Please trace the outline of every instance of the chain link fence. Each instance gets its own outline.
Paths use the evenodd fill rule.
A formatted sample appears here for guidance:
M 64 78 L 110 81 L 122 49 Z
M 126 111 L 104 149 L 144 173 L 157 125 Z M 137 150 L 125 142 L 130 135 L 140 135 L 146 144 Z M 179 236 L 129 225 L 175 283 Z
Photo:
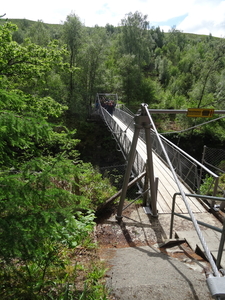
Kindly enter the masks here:
M 202 160 L 203 164 L 207 165 L 212 171 L 218 174 L 224 174 L 225 172 L 225 150 L 221 149 L 212 148 L 205 146 L 204 147 L 204 148 Z
M 211 170 L 219 176 L 218 184 L 218 188 L 219 196 L 225 197 L 225 150 L 222 149 L 212 148 L 205 146 L 204 147 L 202 158 L 202 164 L 205 165 Z M 207 189 L 208 187 L 208 193 L 211 194 L 211 192 L 210 177 L 206 178 L 206 179 L 204 184 Z M 220 206 L 220 207 L 223 211 L 225 208 L 225 202 L 222 202 Z

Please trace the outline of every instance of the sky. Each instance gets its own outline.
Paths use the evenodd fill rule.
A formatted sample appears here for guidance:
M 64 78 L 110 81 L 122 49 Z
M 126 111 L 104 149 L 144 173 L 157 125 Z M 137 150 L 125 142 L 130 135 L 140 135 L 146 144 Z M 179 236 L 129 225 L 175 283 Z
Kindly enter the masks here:
M 40 20 L 45 23 L 56 24 L 61 24 L 66 21 L 67 16 L 71 14 L 75 14 L 85 26 L 92 27 L 96 25 L 104 27 L 107 23 L 111 25 L 118 26 L 128 13 L 134 13 L 137 11 L 147 16 L 150 26 L 159 26 L 165 33 L 173 27 L 185 33 L 191 33 L 208 35 L 211 34 L 214 36 L 224 38 L 225 36 L 225 1 L 215 0 L 60 0 L 8 0 L 1 3 L 0 10 L 0 15 L 6 14 L 4 18 L 13 19 L 26 19 L 36 21 Z

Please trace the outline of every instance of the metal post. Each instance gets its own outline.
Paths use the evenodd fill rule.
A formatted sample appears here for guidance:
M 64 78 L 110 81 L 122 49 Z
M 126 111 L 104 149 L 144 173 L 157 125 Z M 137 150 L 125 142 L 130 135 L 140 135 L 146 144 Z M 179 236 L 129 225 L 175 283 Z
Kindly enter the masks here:
M 223 222 L 223 227 L 221 236 L 220 243 L 218 251 L 217 259 L 216 260 L 216 264 L 217 268 L 220 268 L 220 265 L 222 257 L 224 247 L 225 239 L 225 218 Z
M 153 160 L 152 155 L 151 135 L 151 131 L 150 128 L 151 127 L 150 122 L 149 124 L 145 124 L 145 134 L 147 150 L 147 157 L 148 169 L 150 184 L 151 199 L 150 204 L 151 202 L 151 208 L 153 216 L 157 216 L 157 206 L 156 201 L 157 203 L 156 188 L 156 184 L 154 176 Z
M 151 202 L 150 200 L 152 216 L 157 217 L 157 192 L 156 192 L 158 185 L 158 181 L 154 178 L 153 160 L 152 156 L 151 133 L 151 125 L 150 120 L 146 112 L 146 103 L 142 107 L 141 114 L 134 117 L 134 122 L 135 128 L 133 138 L 129 155 L 128 159 L 128 163 L 124 177 L 121 196 L 120 198 L 120 202 L 118 207 L 116 219 L 118 220 L 122 218 L 122 214 L 123 206 L 125 199 L 130 176 L 135 157 L 136 148 L 140 130 L 141 128 L 145 128 L 146 145 L 147 155 L 147 159 L 146 168 L 148 177 L 149 177 L 150 184 Z
M 143 193 L 144 191 L 143 200 L 143 206 L 147 206 L 148 204 L 148 193 L 144 193 L 148 190 L 149 177 L 148 166 L 147 162 L 145 167 L 146 169 L 146 173 L 144 182 L 144 186 Z
M 206 149 L 206 145 L 204 145 L 203 150 L 201 162 L 200 175 L 200 179 L 198 188 L 198 192 L 200 195 L 200 186 L 202 178 L 202 173 L 203 169 L 202 171 L 202 165 L 204 165 L 205 155 Z
M 172 239 L 173 229 L 174 215 L 175 207 L 175 203 L 176 195 L 180 194 L 179 193 L 175 193 L 173 196 L 172 208 L 171 212 L 171 216 L 170 229 L 170 234 L 169 238 Z
M 122 214 L 123 206 L 125 199 L 130 176 L 135 156 L 136 151 L 136 147 L 139 136 L 139 135 L 140 130 L 142 127 L 139 122 L 139 116 L 135 116 L 134 118 L 135 124 L 134 123 L 135 129 L 131 146 L 130 153 L 129 151 L 128 163 L 124 177 L 121 196 L 120 198 L 120 202 L 118 207 L 116 219 L 118 220 L 122 218 Z
M 214 190 L 213 191 L 213 196 L 216 196 L 217 194 L 218 187 L 219 181 L 219 176 L 215 178 Z M 215 202 L 215 200 L 213 203 L 214 206 Z

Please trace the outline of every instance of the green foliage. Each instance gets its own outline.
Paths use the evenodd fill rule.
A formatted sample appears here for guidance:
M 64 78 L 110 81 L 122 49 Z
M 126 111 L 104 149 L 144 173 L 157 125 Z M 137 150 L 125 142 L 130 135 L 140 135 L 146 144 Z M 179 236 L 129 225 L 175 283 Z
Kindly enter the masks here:
M 78 52 L 81 46 L 82 40 L 82 27 L 83 27 L 78 17 L 74 14 L 70 14 L 67 18 L 66 22 L 64 22 L 63 29 L 63 37 L 69 51 L 69 57 L 67 56 L 70 68 L 70 72 L 68 74 L 65 78 L 68 84 L 69 94 L 68 104 L 70 108 L 71 113 L 75 113 L 76 111 L 76 102 L 73 100 L 78 97 L 76 97 L 76 84 L 75 75 L 77 64 L 77 60 Z
M 149 63 L 150 52 L 152 45 L 153 47 L 153 42 L 148 30 L 149 28 L 149 23 L 147 19 L 147 15 L 143 15 L 137 11 L 133 14 L 131 13 L 127 14 L 125 18 L 121 20 L 122 29 L 121 44 L 121 49 L 125 55 L 134 55 L 135 59 L 135 63 L 140 67 L 144 65 Z
M 170 63 L 166 57 L 161 58 L 163 59 L 159 59 L 158 66 L 157 71 L 158 69 L 159 76 L 159 80 L 162 85 L 165 86 L 168 84 L 170 76 L 169 69 L 169 67 Z
M 203 181 L 203 182 L 200 187 L 200 193 L 203 195 L 208 195 L 212 196 L 214 191 L 213 190 L 214 178 L 211 176 L 206 176 Z M 216 196 L 219 197 L 224 197 L 225 183 L 225 174 L 220 174 L 218 184 L 219 187 L 218 192 Z M 224 162 L 220 162 L 223 164 L 224 164 Z
M 47 269 L 59 264 L 62 266 L 66 263 L 61 261 L 59 255 L 62 247 L 74 247 L 81 244 L 88 237 L 88 233 L 92 230 L 94 217 L 93 213 L 89 211 L 84 215 L 79 210 L 82 195 L 77 195 L 72 192 L 75 185 L 73 178 L 78 171 L 78 167 L 62 159 L 57 159 L 50 161 L 35 160 L 30 162 L 22 168 L 20 173 L 16 174 L 5 172 L 1 172 L 0 183 L 1 187 L 0 200 L 0 238 L 1 244 L 0 257 L 2 268 L 2 278 L 4 278 L 4 285 L 0 292 L 6 300 L 7 293 L 21 295 L 28 293 L 26 297 L 33 299 L 36 293 L 39 293 L 48 283 L 45 278 Z
M 79 74 L 78 82 L 82 85 L 83 95 L 85 95 L 89 103 L 93 100 L 95 96 L 98 91 L 97 86 L 102 83 L 103 79 L 103 75 L 105 71 L 103 67 L 104 62 L 107 55 L 108 45 L 109 47 L 109 41 L 106 32 L 105 28 L 96 27 L 92 34 L 86 34 L 85 36 L 87 42 L 82 46 L 82 50 L 78 57 L 80 64 L 81 70 Z
M 59 67 L 60 65 L 63 69 L 64 65 L 61 57 L 66 53 L 65 49 L 58 51 L 58 44 L 56 41 L 52 41 L 48 46 L 43 48 L 33 43 L 27 38 L 21 46 L 19 44 L 12 40 L 12 33 L 17 29 L 16 26 L 10 23 L 6 23 L 0 27 L 0 76 L 6 76 L 9 78 L 14 78 L 14 80 L 18 82 L 22 80 L 25 85 L 24 79 L 28 80 L 35 77 L 39 78 L 45 74 L 48 71 L 55 66 Z
M 66 108 L 50 98 L 45 98 L 39 99 L 25 95 L 19 92 L 7 92 L 3 90 L 0 90 L 0 104 L 2 109 L 0 111 L 0 136 L 1 140 L 0 151 L 0 163 L 1 167 L 8 167 L 12 166 L 15 168 L 24 161 L 28 160 L 33 157 L 42 155 L 42 153 L 53 155 L 63 150 L 71 151 L 73 147 L 77 144 L 77 140 L 71 138 L 74 134 L 74 132 L 58 133 L 53 130 L 55 126 L 46 121 L 50 118 L 56 118 L 62 115 Z
M 94 220 L 93 211 L 115 192 L 107 178 L 103 180 L 100 174 L 88 163 L 84 164 L 79 159 L 77 148 L 76 130 L 71 126 L 71 132 L 65 125 L 65 116 L 75 115 L 76 119 L 84 118 L 96 92 L 117 92 L 123 101 L 135 107 L 144 102 L 149 104 L 151 108 L 168 108 L 209 107 L 217 109 L 224 109 L 224 72 L 225 68 L 224 51 L 224 40 L 205 36 L 185 34 L 173 28 L 167 33 L 161 32 L 159 28 L 150 28 L 146 15 L 137 12 L 127 14 L 117 29 L 113 26 L 86 28 L 75 14 L 70 14 L 62 25 L 45 24 L 41 21 L 15 20 L 16 25 L 0 19 L 0 164 L 1 168 L 0 179 L 0 239 L 1 243 L 0 256 L 2 285 L 0 291 L 1 299 L 84 299 L 106 299 L 105 292 L 98 280 L 104 270 L 93 268 L 86 280 L 83 289 L 80 293 L 72 278 L 77 276 L 80 265 L 71 266 L 65 258 L 65 253 L 71 253 L 71 248 L 89 243 L 89 233 L 92 229 Z M 221 142 L 225 140 L 224 119 L 198 129 L 199 134 L 212 136 Z M 194 122 L 181 115 L 173 119 L 165 116 L 158 118 L 158 122 L 163 124 L 162 129 L 167 131 L 172 122 L 177 122 L 176 127 L 192 126 Z M 206 178 L 200 189 L 203 194 L 210 193 L 212 178 Z M 82 144 L 87 145 L 87 135 L 82 135 Z M 196 119 L 195 124 L 202 121 Z
M 0 139 L 0 164 L 1 168 L 0 177 L 0 239 L 1 247 L 0 252 L 1 278 L 0 295 L 1 299 L 74 299 L 77 295 L 83 299 L 104 299 L 106 292 L 97 282 L 103 273 L 100 268 L 87 271 L 87 278 L 83 288 L 86 294 L 85 298 L 77 290 L 73 280 L 79 276 L 76 266 L 71 272 L 72 263 L 65 257 L 64 252 L 70 253 L 80 246 L 91 246 L 90 234 L 93 230 L 94 222 L 94 211 L 103 202 L 115 192 L 107 180 L 103 180 L 90 164 L 83 164 L 79 159 L 79 154 L 76 148 L 78 141 L 75 137 L 76 129 L 70 131 L 64 124 L 64 114 L 68 107 L 59 103 L 65 103 L 65 99 L 53 92 L 53 82 L 60 82 L 68 65 L 64 61 L 68 53 L 56 40 L 49 43 L 38 40 L 38 36 L 33 37 L 34 43 L 27 39 L 23 39 L 20 44 L 11 38 L 17 27 L 9 23 L 5 23 L 0 29 Z M 62 92 L 65 85 L 63 82 L 58 91 Z M 39 27 L 44 29 L 44 25 L 40 22 Z M 56 102 L 52 95 L 61 100 Z M 35 43 L 46 45 L 41 47 Z M 73 73 L 75 68 L 69 68 Z M 35 28 L 31 27 L 30 32 Z
M 54 269 L 61 273 L 69 262 L 61 257 L 63 249 L 76 247 L 80 245 L 87 245 L 89 241 L 89 234 L 93 229 L 95 216 L 90 208 L 95 209 L 100 202 L 105 201 L 110 194 L 109 186 L 106 181 L 102 181 L 98 173 L 90 170 L 90 165 L 75 163 L 61 157 L 55 159 L 35 159 L 21 167 L 21 171 L 17 173 L 6 171 L 0 173 L 0 184 L 2 188 L 0 192 L 0 239 L 1 245 L 0 254 L 2 286 L 0 290 L 1 299 L 7 299 L 7 297 L 37 299 L 43 299 L 46 290 L 51 294 L 54 290 L 57 296 L 61 289 L 56 292 L 59 278 L 53 279 L 51 273 Z M 96 282 L 100 275 L 95 269 L 87 279 L 89 284 L 88 293 L 93 289 L 92 285 Z M 99 291 L 95 283 L 95 288 L 91 293 L 92 297 Z M 57 282 L 53 284 L 52 280 Z
M 98 208 L 103 202 L 111 196 L 116 193 L 116 191 L 115 187 L 111 186 L 110 181 L 107 177 L 103 179 L 101 174 L 96 171 L 92 166 L 93 165 L 86 163 L 88 164 L 83 164 L 83 170 L 82 174 L 79 179 L 79 182 L 81 186 L 80 189 L 80 193 L 81 193 L 85 195 L 85 200 L 86 206 L 87 204 L 89 208 L 94 209 Z
M 135 64 L 135 56 L 133 55 L 127 54 L 122 57 L 118 62 L 122 84 L 123 91 L 122 95 L 125 101 L 129 104 L 136 99 L 135 95 L 138 88 L 140 84 L 140 70 L 137 64 Z
M 225 172 L 225 160 L 223 160 L 219 163 L 218 168 Z M 224 178 L 223 181 L 224 183 Z
M 213 192 L 212 189 L 214 180 L 213 177 L 212 177 L 208 175 L 203 179 L 203 182 L 200 187 L 200 194 L 205 195 L 209 195 L 211 196 Z
M 28 30 L 27 34 L 31 39 L 32 43 L 43 46 L 47 46 L 49 44 L 50 40 L 50 33 L 47 27 L 43 22 L 39 20 L 31 25 Z

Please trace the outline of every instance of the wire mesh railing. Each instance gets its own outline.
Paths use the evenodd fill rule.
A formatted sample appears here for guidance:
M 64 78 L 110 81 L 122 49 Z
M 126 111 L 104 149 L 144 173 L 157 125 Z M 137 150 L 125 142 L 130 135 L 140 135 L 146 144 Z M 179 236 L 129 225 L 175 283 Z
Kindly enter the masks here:
M 191 190 L 195 191 L 199 190 L 200 183 L 200 179 L 198 175 L 198 167 L 197 163 L 187 156 L 181 149 L 177 147 L 168 140 L 161 136 L 160 137 L 165 149 L 168 156 L 176 173 L 182 180 Z M 162 150 L 154 132 L 153 131 L 152 137 L 153 139 L 152 146 L 156 154 L 166 163 L 166 159 L 165 155 Z
M 209 162 L 206 162 L 209 156 L 207 152 L 206 158 L 203 163 L 196 160 L 160 134 L 160 138 L 166 150 L 176 174 L 177 174 L 182 182 L 192 191 L 199 194 L 201 193 L 201 187 L 204 178 L 210 178 L 211 180 L 209 188 L 213 196 L 215 196 L 224 192 L 219 185 L 219 177 L 218 173 L 214 172 Z M 123 145 L 121 151 L 122 149 L 125 159 L 130 148 L 131 142 L 124 133 L 128 128 L 134 133 L 134 114 L 123 105 L 122 105 L 115 108 L 113 115 L 123 122 L 127 128 L 123 131 L 118 125 L 109 113 L 105 109 L 101 107 L 101 112 L 106 123 L 116 138 L 120 145 Z M 152 137 L 152 147 L 155 154 L 166 164 L 167 164 L 165 156 L 156 137 L 154 130 L 152 130 L 151 139 Z M 134 163 L 134 170 L 137 174 L 142 171 L 141 169 L 145 163 L 142 158 L 138 157 L 137 153 Z M 140 130 L 140 138 L 145 142 L 145 137 L 144 130 Z M 212 202 L 208 204 L 213 207 L 216 203 Z M 223 157 L 223 150 L 219 158 Z
M 225 151 L 222 149 L 212 148 L 205 146 L 204 147 L 202 157 L 202 164 L 208 167 L 210 170 L 218 175 L 218 178 L 217 189 L 213 188 L 213 184 L 214 180 L 213 177 L 208 176 L 206 175 L 203 183 L 202 188 L 205 192 L 205 194 L 209 195 L 220 196 L 225 197 L 225 180 L 224 182 L 225 174 Z M 212 202 L 211 203 L 211 207 L 212 206 L 216 209 L 220 208 L 220 210 L 224 211 L 225 209 L 225 202 L 222 202 L 214 201 Z M 204 174 L 204 170 L 201 170 L 201 175 L 203 178 Z M 215 191 L 214 193 L 212 192 Z
M 131 146 L 131 141 L 126 134 L 126 130 L 130 129 L 133 133 L 134 129 L 134 114 L 127 109 L 126 109 L 124 105 L 119 108 L 115 108 L 115 109 L 112 116 L 104 107 L 100 106 L 100 115 L 101 113 L 103 119 L 110 130 L 115 139 L 116 139 L 126 161 L 127 161 Z M 139 151 L 136 151 L 135 156 L 131 177 L 132 177 L 132 173 L 135 177 L 136 176 L 142 172 L 144 168 L 145 164 L 144 160 L 138 152 Z M 122 120 L 123 124 L 125 124 L 125 128 L 123 131 L 121 128 L 118 124 L 113 117 L 114 116 L 120 120 Z M 141 185 L 137 184 L 138 187 L 138 191 L 142 190 Z M 133 191 L 128 193 L 128 198 L 130 193 L 131 194 L 133 199 Z M 121 188 L 122 186 L 120 187 L 117 186 L 117 188 Z
M 116 117 L 120 120 L 125 124 L 127 129 L 129 128 L 130 129 L 133 131 L 134 131 L 134 114 L 132 113 L 127 109 L 125 109 L 125 106 L 120 106 L 119 108 L 117 107 L 115 108 L 114 115 Z
M 225 173 L 225 150 L 221 149 L 204 146 L 202 161 L 203 164 L 207 165 L 209 169 L 216 173 Z

